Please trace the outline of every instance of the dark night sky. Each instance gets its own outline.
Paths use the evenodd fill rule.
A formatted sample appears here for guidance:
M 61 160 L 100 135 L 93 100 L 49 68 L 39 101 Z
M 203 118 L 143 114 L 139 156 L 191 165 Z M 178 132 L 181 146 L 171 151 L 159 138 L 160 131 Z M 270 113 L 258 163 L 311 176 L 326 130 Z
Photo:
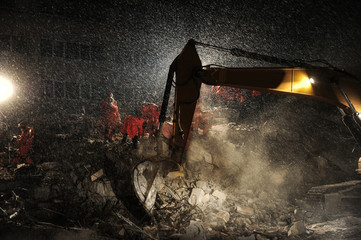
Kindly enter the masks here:
M 99 21 L 116 39 L 108 39 L 108 35 L 99 33 L 99 38 L 114 43 L 120 49 L 117 64 L 119 69 L 127 80 L 139 83 L 139 86 L 155 86 L 159 92 L 163 91 L 169 66 L 173 60 L 180 52 L 186 43 L 190 39 L 229 48 L 237 47 L 249 51 L 289 59 L 300 59 L 304 60 L 323 59 L 335 66 L 346 70 L 361 77 L 361 0 L 337 1 L 320 0 L 316 1 L 280 0 L 269 1 L 261 0 L 205 0 L 201 1 L 193 0 L 175 0 L 171 1 L 157 0 L 142 1 L 138 0 L 107 0 L 101 1 L 87 0 L 81 1 L 71 0 L 67 1 L 57 0 L 52 1 L 40 0 L 39 7 L 47 6 L 45 10 L 72 18 L 80 18 L 90 27 Z M 232 57 L 226 54 L 202 49 L 200 53 L 203 64 L 217 64 L 232 67 L 257 67 L 270 65 L 258 61 Z M 0 4 L 12 4 L 12 0 L 1 0 Z
M 143 1 L 133 1 L 119 3 L 113 2 L 108 5 L 112 9 L 107 20 L 114 25 L 114 31 L 117 31 L 124 44 L 124 48 L 137 47 L 129 50 L 137 53 L 139 63 L 143 65 L 140 71 L 145 70 L 147 74 L 162 82 L 166 75 L 169 65 L 190 38 L 200 41 L 230 48 L 237 47 L 249 51 L 272 55 L 289 59 L 302 59 L 306 60 L 323 59 L 340 68 L 344 69 L 360 76 L 361 54 L 361 14 L 361 2 L 356 0 L 344 1 L 304 1 L 288 0 L 268 1 L 252 0 L 234 1 L 197 1 L 193 0 L 181 1 L 161 1 L 157 0 Z M 238 66 L 259 66 L 264 64 L 258 62 L 242 59 L 230 59 L 222 54 L 215 56 L 207 52 L 207 63 L 213 63 Z

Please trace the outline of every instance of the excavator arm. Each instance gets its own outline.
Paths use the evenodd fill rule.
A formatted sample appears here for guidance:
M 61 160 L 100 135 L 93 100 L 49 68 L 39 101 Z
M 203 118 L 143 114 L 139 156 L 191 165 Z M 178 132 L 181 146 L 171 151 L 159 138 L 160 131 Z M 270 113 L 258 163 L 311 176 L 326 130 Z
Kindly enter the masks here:
M 360 118 L 361 106 L 361 83 L 342 71 L 323 67 L 316 67 L 306 64 L 300 64 L 301 67 L 294 66 L 286 68 L 224 68 L 207 66 L 203 67 L 196 49 L 196 41 L 190 40 L 176 59 L 175 59 L 170 68 L 160 116 L 160 125 L 164 122 L 171 86 L 174 81 L 173 76 L 175 73 L 175 92 L 173 122 L 173 135 L 172 144 L 174 148 L 172 159 L 180 164 L 182 161 L 182 156 L 188 139 L 196 104 L 200 94 L 201 83 L 209 85 L 225 86 L 269 92 L 299 96 L 308 97 L 335 105 L 341 110 L 344 122 L 360 145 L 361 145 L 361 122 Z M 246 57 L 253 57 L 248 54 Z
M 175 92 L 173 118 L 173 137 L 171 141 L 172 149 L 170 159 L 162 160 L 159 153 L 156 160 L 146 160 L 140 163 L 132 171 L 132 187 L 139 201 L 143 206 L 145 213 L 136 208 L 135 211 L 150 216 L 156 199 L 157 187 L 165 176 L 171 171 L 177 176 L 182 176 L 182 163 L 183 155 L 189 136 L 194 113 L 199 96 L 202 83 L 210 85 L 233 87 L 307 97 L 330 103 L 338 107 L 343 115 L 344 122 L 360 145 L 361 147 L 361 122 L 360 118 L 361 106 L 361 84 L 348 74 L 336 69 L 316 67 L 300 62 L 290 61 L 248 52 L 238 49 L 232 49 L 231 54 L 279 64 L 291 67 L 275 68 L 226 68 L 203 66 L 196 50 L 197 43 L 191 39 L 170 66 L 159 119 L 159 130 L 165 120 L 172 87 L 175 85 Z M 159 144 L 161 138 L 158 137 L 158 149 L 160 149 Z M 172 171 L 177 169 L 181 171 Z

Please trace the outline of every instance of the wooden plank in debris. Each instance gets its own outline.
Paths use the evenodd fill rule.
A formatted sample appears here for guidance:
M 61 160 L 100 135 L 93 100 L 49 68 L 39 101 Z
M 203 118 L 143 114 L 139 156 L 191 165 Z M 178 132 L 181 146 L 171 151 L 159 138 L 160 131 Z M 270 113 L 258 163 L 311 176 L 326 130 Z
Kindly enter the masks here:
M 95 173 L 91 176 L 91 181 L 95 181 L 96 180 L 102 176 L 103 176 L 104 172 L 103 173 L 103 169 L 101 169 Z

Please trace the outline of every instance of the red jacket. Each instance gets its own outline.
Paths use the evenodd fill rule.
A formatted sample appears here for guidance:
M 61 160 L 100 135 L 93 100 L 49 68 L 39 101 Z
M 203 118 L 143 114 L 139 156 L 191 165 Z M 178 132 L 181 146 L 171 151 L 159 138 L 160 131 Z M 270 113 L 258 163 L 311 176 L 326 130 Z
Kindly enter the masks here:
M 124 117 L 122 130 L 121 131 L 122 134 L 127 134 L 129 137 L 134 138 L 137 134 L 139 137 L 143 135 L 143 127 L 144 119 L 131 115 L 128 115 Z
M 111 127 L 116 127 L 120 125 L 120 117 L 118 109 L 117 102 L 114 100 L 111 102 L 109 98 L 108 98 L 104 100 L 101 105 L 101 115 L 104 122 L 106 126 Z
M 24 130 L 23 128 L 20 136 L 16 141 L 16 143 L 19 147 L 18 151 L 19 151 L 21 157 L 26 157 L 28 153 L 28 152 L 32 146 L 33 141 L 35 134 L 33 128 L 28 126 Z
M 157 129 L 158 129 L 159 121 L 159 116 L 160 112 L 158 111 L 158 107 L 156 104 L 150 103 L 146 103 L 141 107 L 141 111 L 142 117 L 147 124 L 147 125 L 146 129 L 143 130 L 151 135 L 154 134 Z

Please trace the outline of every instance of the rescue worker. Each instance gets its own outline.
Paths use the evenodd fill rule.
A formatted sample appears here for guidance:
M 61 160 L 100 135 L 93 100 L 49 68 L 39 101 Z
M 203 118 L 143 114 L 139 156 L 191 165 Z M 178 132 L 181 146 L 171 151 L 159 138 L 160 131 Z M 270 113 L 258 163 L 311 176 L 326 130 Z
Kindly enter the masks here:
M 197 133 L 199 133 L 199 130 L 201 130 L 203 136 L 207 135 L 208 131 L 211 126 L 209 122 L 207 120 L 207 116 L 206 118 L 207 113 L 203 111 L 201 107 L 202 103 L 200 99 L 199 99 L 197 103 L 193 118 L 192 123 L 191 129 Z
M 115 131 L 116 128 L 120 127 L 121 123 L 118 107 L 116 102 L 113 97 L 113 93 L 110 92 L 108 97 L 102 102 L 101 107 L 101 116 L 104 126 L 104 140 L 112 142 L 113 140 L 113 135 Z
M 253 90 L 252 93 L 252 97 L 256 97 L 261 95 L 261 92 L 256 90 Z
M 124 117 L 123 121 L 123 125 L 121 131 L 123 135 L 122 142 L 123 144 L 126 143 L 128 136 L 132 139 L 133 148 L 137 148 L 139 139 L 143 136 L 144 132 L 144 128 L 146 127 L 146 123 L 143 119 L 138 117 L 134 115 L 128 115 Z
M 166 139 L 170 140 L 173 136 L 173 124 L 171 120 L 171 117 L 168 116 L 162 125 L 160 132 L 161 132 L 163 137 Z
M 18 148 L 16 151 L 16 155 L 14 159 L 13 158 L 13 163 L 17 164 L 22 163 L 32 164 L 34 162 L 33 161 L 30 157 L 29 153 L 32 146 L 35 135 L 35 132 L 33 128 L 29 126 L 28 125 L 25 121 L 21 121 L 18 125 L 18 126 L 21 130 L 21 135 L 13 138 L 13 140 Z
M 145 130 L 144 128 L 145 133 L 147 133 L 151 136 L 154 135 L 158 128 L 159 122 L 159 116 L 160 112 L 158 111 L 158 107 L 156 104 L 152 103 L 144 103 L 141 108 L 141 115 L 144 120 L 147 124 L 146 126 L 147 126 Z

